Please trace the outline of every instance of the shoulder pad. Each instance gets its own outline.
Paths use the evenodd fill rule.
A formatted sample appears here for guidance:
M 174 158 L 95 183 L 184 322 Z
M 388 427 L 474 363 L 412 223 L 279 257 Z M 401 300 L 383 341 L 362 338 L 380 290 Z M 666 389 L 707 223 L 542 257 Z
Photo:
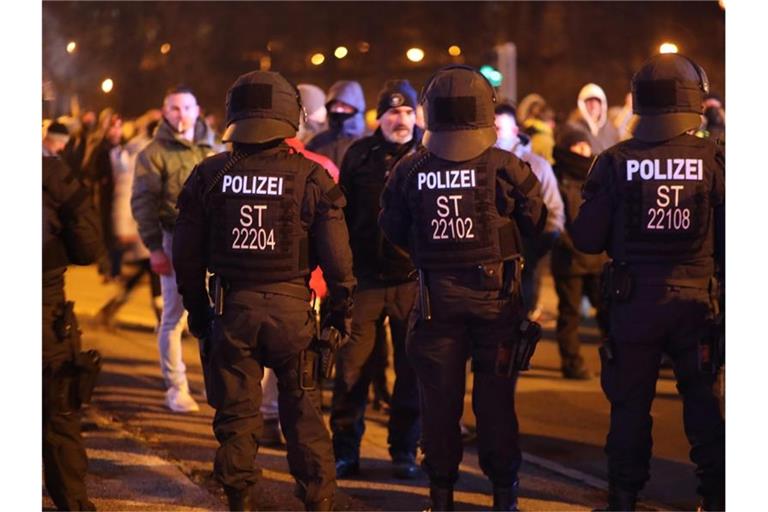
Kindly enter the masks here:
M 309 176 L 309 180 L 315 183 L 320 189 L 325 199 L 330 203 L 341 208 L 345 205 L 345 197 L 341 189 L 334 181 L 327 169 L 315 163 L 314 168 Z

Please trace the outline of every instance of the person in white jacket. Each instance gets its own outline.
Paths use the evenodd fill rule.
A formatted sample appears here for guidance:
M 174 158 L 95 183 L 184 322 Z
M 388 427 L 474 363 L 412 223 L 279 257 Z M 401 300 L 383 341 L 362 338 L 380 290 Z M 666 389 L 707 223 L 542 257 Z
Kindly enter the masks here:
M 538 302 L 543 259 L 564 228 L 564 205 L 558 189 L 557 181 L 551 166 L 546 159 L 534 153 L 531 148 L 530 141 L 525 135 L 520 133 L 516 120 L 516 110 L 511 104 L 500 104 L 495 109 L 495 120 L 497 136 L 496 147 L 508 151 L 529 164 L 534 174 L 541 184 L 543 198 L 548 214 L 544 232 L 537 239 L 523 239 L 525 264 L 522 276 L 523 299 L 531 319 L 536 320 L 542 312 Z

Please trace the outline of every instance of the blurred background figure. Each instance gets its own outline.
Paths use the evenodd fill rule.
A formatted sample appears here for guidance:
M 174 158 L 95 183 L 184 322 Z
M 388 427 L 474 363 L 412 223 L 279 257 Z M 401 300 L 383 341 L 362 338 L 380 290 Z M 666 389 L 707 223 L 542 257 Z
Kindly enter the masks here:
M 556 327 L 556 336 L 561 357 L 561 372 L 565 379 L 590 379 L 594 375 L 586 366 L 580 352 L 578 329 L 581 318 L 580 307 L 584 294 L 597 309 L 597 320 L 602 336 L 607 332 L 607 313 L 601 306 L 602 301 L 600 281 L 603 265 L 608 259 L 606 254 L 591 255 L 580 252 L 573 245 L 570 230 L 581 203 L 581 192 L 594 157 L 590 141 L 590 135 L 579 126 L 566 124 L 560 130 L 554 153 L 555 161 L 554 170 L 565 209 L 565 230 L 551 250 L 551 267 L 558 299 L 558 317 Z
M 340 168 L 344 155 L 353 142 L 364 135 L 365 127 L 364 115 L 365 109 L 365 99 L 362 87 L 359 82 L 342 80 L 334 83 L 328 91 L 328 99 L 326 106 L 328 113 L 328 129 L 316 135 L 307 145 L 307 149 L 325 156 L 331 159 L 338 169 Z
M 631 92 L 628 92 L 625 97 L 624 105 L 609 107 L 608 112 L 608 116 L 609 122 L 615 126 L 619 134 L 620 141 L 626 140 L 632 137 L 632 135 L 629 129 L 631 120 L 633 115 L 632 106 L 632 96 Z
M 114 175 L 112 155 L 113 150 L 119 151 L 122 137 L 123 119 L 114 110 L 107 108 L 100 113 L 99 118 L 98 129 L 91 133 L 90 139 L 98 139 L 90 152 L 86 151 L 85 174 L 90 181 L 101 222 L 103 241 L 107 250 L 106 257 L 99 261 L 99 271 L 104 276 L 105 282 L 113 280 L 120 275 L 121 269 L 122 252 L 114 234 L 112 218 L 112 213 L 114 198 Z
M 715 93 L 710 92 L 704 96 L 703 107 L 703 111 L 704 121 L 696 135 L 725 141 L 725 114 L 724 105 L 721 96 Z
M 555 143 L 554 137 L 555 123 L 555 114 L 553 109 L 548 106 L 544 98 L 538 94 L 532 93 L 526 96 L 519 104 L 517 110 L 517 119 L 522 131 L 531 139 L 531 148 L 534 153 L 545 158 L 550 164 L 554 163 L 552 154 Z
M 577 110 L 573 112 L 568 122 L 578 125 L 588 133 L 590 145 L 595 156 L 620 141 L 619 132 L 613 124 L 608 122 L 608 106 L 605 93 L 599 85 L 592 83 L 582 86 L 577 99 Z
M 153 134 L 158 125 L 161 115 L 159 110 L 150 110 L 134 122 L 136 133 L 124 147 L 114 147 L 110 154 L 113 174 L 113 201 L 111 214 L 114 237 L 122 257 L 119 278 L 120 290 L 98 311 L 97 320 L 105 326 L 112 326 L 119 310 L 129 299 L 130 295 L 145 275 L 149 277 L 150 285 L 150 304 L 159 325 L 162 311 L 162 301 L 159 275 L 151 271 L 148 250 L 141 240 L 136 222 L 132 214 L 130 204 L 134 178 L 136 159 L 139 153 L 151 142 Z M 132 271 L 126 275 L 123 271 L 127 266 Z
M 557 181 L 552 168 L 545 158 L 533 152 L 529 138 L 524 134 L 520 134 L 516 119 L 517 115 L 516 109 L 510 104 L 499 104 L 495 109 L 495 122 L 497 137 L 495 147 L 508 151 L 529 164 L 533 172 L 541 184 L 543 200 L 548 210 L 546 225 L 543 233 L 534 238 L 523 237 L 523 243 L 525 263 L 522 275 L 522 286 L 523 300 L 529 317 L 535 321 L 541 314 L 539 303 L 539 291 L 545 257 L 564 228 L 564 208 L 558 187 Z
M 306 120 L 301 115 L 299 129 L 296 137 L 302 144 L 306 144 L 316 135 L 327 129 L 328 113 L 325 105 L 326 101 L 326 96 L 323 90 L 317 86 L 312 84 L 302 83 L 297 86 L 299 91 L 302 103 L 307 115 Z
M 71 137 L 62 155 L 63 160 L 65 161 L 75 176 L 82 181 L 84 179 L 83 168 L 88 140 L 91 133 L 95 128 L 96 124 L 96 114 L 92 111 L 86 111 L 81 116 L 73 118 L 70 128 Z

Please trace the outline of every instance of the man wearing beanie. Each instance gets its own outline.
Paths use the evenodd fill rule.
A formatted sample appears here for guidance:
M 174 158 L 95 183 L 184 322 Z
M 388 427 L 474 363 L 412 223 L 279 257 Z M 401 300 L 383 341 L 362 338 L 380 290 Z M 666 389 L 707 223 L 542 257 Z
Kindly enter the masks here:
M 416 447 L 419 436 L 419 410 L 416 377 L 405 355 L 405 341 L 408 317 L 413 306 L 416 292 L 415 282 L 409 277 L 414 269 L 408 256 L 385 239 L 378 225 L 379 200 L 390 171 L 401 158 L 414 152 L 421 139 L 422 132 L 415 124 L 416 92 L 407 80 L 391 80 L 386 82 L 379 96 L 377 111 L 379 126 L 375 133 L 352 144 L 345 156 L 341 167 L 340 184 L 347 198 L 345 214 L 349 230 L 354 263 L 354 273 L 358 281 L 353 314 L 351 341 L 339 351 L 332 405 L 331 422 L 336 463 L 337 479 L 359 472 L 360 443 L 364 430 L 364 416 L 371 377 L 377 322 L 388 315 L 391 330 L 396 378 L 391 404 L 388 443 L 394 466 L 394 475 L 399 478 L 415 478 L 419 472 L 415 462 Z
M 581 203 L 582 189 L 593 160 L 593 154 L 589 134 L 577 125 L 566 124 L 562 129 L 553 153 L 555 160 L 554 170 L 565 208 L 565 231 L 551 250 L 551 267 L 558 299 L 558 318 L 556 328 L 556 336 L 561 357 L 561 369 L 564 379 L 590 379 L 592 375 L 580 353 L 580 342 L 578 332 L 582 296 L 586 296 L 597 311 L 597 321 L 602 335 L 608 331 L 606 312 L 602 306 L 600 279 L 603 266 L 607 259 L 606 254 L 586 254 L 576 249 L 571 238 L 571 228 Z
M 328 117 L 329 128 L 315 136 L 306 146 L 308 150 L 324 155 L 331 159 L 337 167 L 341 166 L 344 155 L 353 142 L 363 136 L 365 129 L 364 115 L 365 109 L 365 98 L 360 82 L 342 80 L 334 83 L 329 90 L 326 106 Z

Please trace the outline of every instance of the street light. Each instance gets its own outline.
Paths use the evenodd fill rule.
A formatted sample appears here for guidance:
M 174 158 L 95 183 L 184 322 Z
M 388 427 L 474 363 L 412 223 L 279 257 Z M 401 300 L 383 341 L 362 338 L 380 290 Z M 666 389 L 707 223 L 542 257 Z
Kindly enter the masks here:
M 161 45 L 160 50 L 161 54 L 165 55 L 169 53 L 171 51 L 171 47 L 172 48 L 170 43 L 165 43 Z
M 659 50 L 660 54 L 678 53 L 678 48 L 676 44 L 669 42 L 665 42 L 660 45 Z
M 338 59 L 342 59 L 347 56 L 348 52 L 347 48 L 343 46 L 340 46 L 336 48 L 334 52 L 334 56 Z
M 453 45 L 448 48 L 448 52 L 450 55 L 455 57 L 461 55 L 461 49 L 458 45 Z
M 76 50 L 76 46 L 77 46 L 75 41 L 71 41 L 67 44 L 66 49 L 67 53 L 72 53 Z
M 370 45 L 369 43 L 365 41 L 360 41 L 362 42 L 359 42 L 357 47 L 359 52 L 363 53 L 367 53 L 370 49 Z
M 313 65 L 318 66 L 322 64 L 325 60 L 325 56 L 321 53 L 316 53 L 311 56 L 310 61 Z
M 108 93 L 112 91 L 114 84 L 113 80 L 110 78 L 106 78 L 101 84 L 101 88 L 104 93 Z
M 418 62 L 422 61 L 425 55 L 423 50 L 419 48 L 414 48 L 407 49 L 406 55 L 408 59 L 413 62 Z

